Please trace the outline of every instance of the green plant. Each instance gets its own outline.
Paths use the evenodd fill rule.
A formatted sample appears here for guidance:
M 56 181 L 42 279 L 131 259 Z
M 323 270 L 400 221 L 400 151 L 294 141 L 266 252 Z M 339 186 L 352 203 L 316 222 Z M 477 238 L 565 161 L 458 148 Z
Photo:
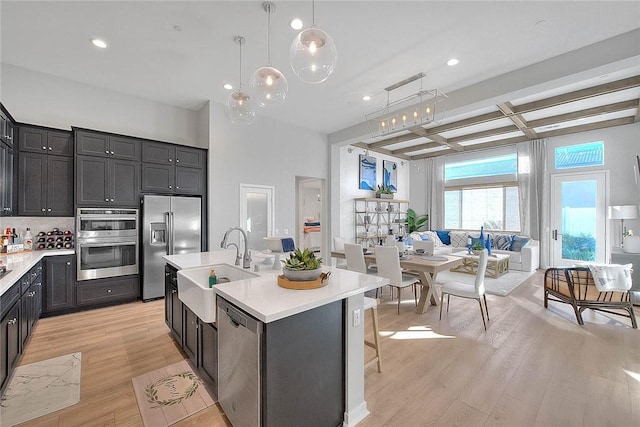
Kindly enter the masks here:
M 476 250 L 479 251 L 483 249 L 484 249 L 484 247 L 481 241 L 477 240 L 478 241 L 474 241 L 472 245 L 472 250 Z
M 427 222 L 429 217 L 428 214 L 423 215 L 419 217 L 413 209 L 409 208 L 407 211 L 407 220 L 408 232 L 411 233 L 415 231 L 419 231 L 423 228 L 427 226 Z
M 291 252 L 289 258 L 281 261 L 284 265 L 284 267 L 293 270 L 314 270 L 321 267 L 322 261 L 321 257 L 316 258 L 314 253 L 307 248 L 300 250 L 299 248 Z
M 382 185 L 378 185 L 377 187 L 376 194 L 393 194 L 393 191 L 392 191 L 390 186 Z

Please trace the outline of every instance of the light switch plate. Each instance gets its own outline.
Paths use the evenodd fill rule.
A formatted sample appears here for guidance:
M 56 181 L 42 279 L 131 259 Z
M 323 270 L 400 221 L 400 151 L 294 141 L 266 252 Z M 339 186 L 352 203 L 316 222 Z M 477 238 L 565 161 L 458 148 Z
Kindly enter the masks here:
M 357 309 L 353 311 L 353 327 L 356 327 L 360 325 L 361 321 L 361 310 L 359 309 Z

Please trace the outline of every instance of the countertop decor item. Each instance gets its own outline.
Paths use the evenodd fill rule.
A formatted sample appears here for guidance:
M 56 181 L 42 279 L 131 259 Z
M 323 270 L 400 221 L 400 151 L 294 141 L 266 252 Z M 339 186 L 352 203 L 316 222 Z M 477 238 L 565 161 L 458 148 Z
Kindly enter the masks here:
M 386 185 L 378 185 L 376 192 L 376 197 L 378 198 L 389 199 L 393 199 L 394 195 L 393 191 L 392 191 L 391 187 L 390 187 Z
M 289 289 L 300 290 L 316 289 L 324 286 L 327 284 L 327 280 L 331 272 L 327 273 L 321 273 L 315 280 L 299 281 L 291 280 L 283 275 L 278 275 L 278 286 Z
M 636 235 L 632 235 L 630 236 L 626 236 L 624 239 L 624 243 L 623 248 L 624 252 L 629 253 L 640 253 L 640 236 Z
M 307 248 L 301 250 L 298 248 L 290 253 L 289 258 L 282 261 L 284 265 L 283 268 L 283 275 L 288 279 L 294 281 L 309 281 L 316 280 L 322 272 L 320 267 L 322 263 L 322 258 L 316 258 L 314 253 Z

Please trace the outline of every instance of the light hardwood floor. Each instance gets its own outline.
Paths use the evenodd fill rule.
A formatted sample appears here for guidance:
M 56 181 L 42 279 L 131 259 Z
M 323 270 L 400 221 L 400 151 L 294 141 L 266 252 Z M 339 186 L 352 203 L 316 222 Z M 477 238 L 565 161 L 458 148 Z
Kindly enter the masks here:
M 640 331 L 631 329 L 627 318 L 585 312 L 585 327 L 578 326 L 569 306 L 551 302 L 548 311 L 542 307 L 542 275 L 540 271 L 507 297 L 488 296 L 490 323 L 485 333 L 476 301 L 452 298 L 449 312 L 439 322 L 437 307 L 430 307 L 425 315 L 413 313 L 413 296 L 407 293 L 398 317 L 395 302 L 384 298 L 379 306 L 383 367 L 381 374 L 372 366 L 366 370 L 366 397 L 371 414 L 362 422 L 362 426 L 486 425 L 523 426 L 547 425 L 568 426 L 640 426 Z M 81 401 L 77 405 L 24 424 L 31 426 L 142 426 L 131 383 L 133 377 L 186 358 L 173 342 L 163 321 L 163 300 L 149 303 L 135 303 L 40 320 L 20 364 L 25 364 L 77 351 L 82 351 Z M 229 426 L 217 404 L 181 422 L 178 426 Z M 367 334 L 372 332 L 368 314 L 365 320 Z

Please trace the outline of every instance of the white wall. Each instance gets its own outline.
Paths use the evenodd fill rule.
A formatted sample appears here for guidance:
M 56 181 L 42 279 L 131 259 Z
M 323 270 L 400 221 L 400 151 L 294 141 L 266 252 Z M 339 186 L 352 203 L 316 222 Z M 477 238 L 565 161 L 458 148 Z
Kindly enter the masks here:
M 3 63 L 1 69 L 2 102 L 16 121 L 69 130 L 73 126 L 81 127 L 191 146 L 207 148 L 208 139 L 198 138 L 198 112 L 179 108 L 77 82 Z
M 275 186 L 275 227 L 282 235 L 284 228 L 288 229 L 291 236 L 295 238 L 296 190 L 296 176 L 325 179 L 329 178 L 329 151 L 326 135 L 293 126 L 258 116 L 250 126 L 234 125 L 225 116 L 222 105 L 211 102 L 209 169 L 209 231 L 210 249 L 214 249 L 228 227 L 239 224 L 239 184 L 250 184 Z
M 359 190 L 359 155 L 364 153 L 364 149 L 354 148 L 351 153 L 348 152 L 349 146 L 335 147 L 331 150 L 336 152 L 332 157 L 332 193 L 337 192 L 331 200 L 338 205 L 332 205 L 331 210 L 333 215 L 332 222 L 332 236 L 340 236 L 351 242 L 355 240 L 354 219 L 354 198 L 375 197 L 374 190 Z M 404 167 L 402 159 L 370 151 L 370 156 L 376 157 L 376 185 L 382 185 L 383 169 L 383 160 L 388 160 L 396 162 L 398 167 L 397 174 L 398 190 L 395 194 L 394 199 L 409 199 L 410 191 L 410 181 L 409 176 L 410 162 L 404 160 Z

